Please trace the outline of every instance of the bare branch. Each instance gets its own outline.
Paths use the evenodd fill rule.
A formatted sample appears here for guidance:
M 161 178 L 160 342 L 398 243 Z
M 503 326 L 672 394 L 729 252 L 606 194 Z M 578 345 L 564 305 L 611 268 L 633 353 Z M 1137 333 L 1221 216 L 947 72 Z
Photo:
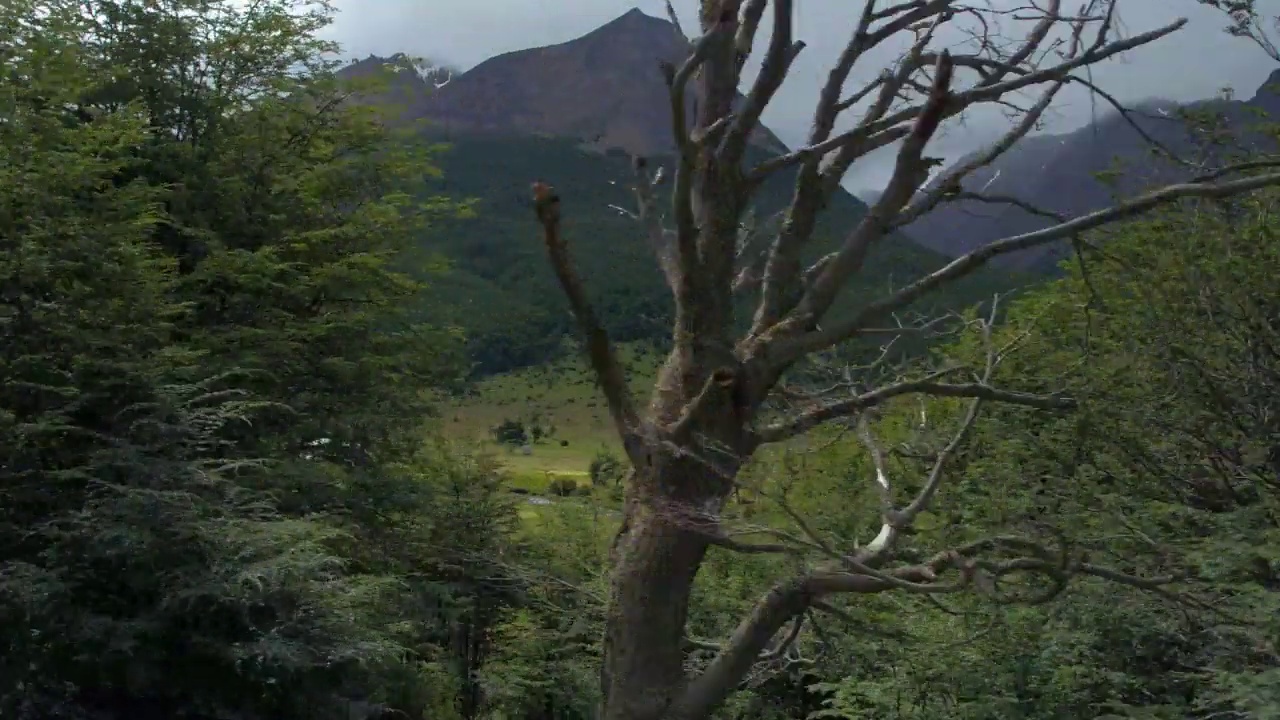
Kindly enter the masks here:
M 784 211 L 778 211 L 762 224 L 757 224 L 752 213 L 745 219 L 740 230 L 737 256 L 738 270 L 732 285 L 732 291 L 735 295 L 744 294 L 753 290 L 759 286 L 763 279 L 764 266 L 768 258 L 767 247 L 760 247 L 760 241 L 774 231 L 784 218 Z
M 817 215 L 825 204 L 828 191 L 819 164 L 826 151 L 803 149 L 763 163 L 748 173 L 748 182 L 759 184 L 776 170 L 799 164 L 800 168 L 787 222 L 778 236 L 766 264 L 760 299 L 753 322 L 752 334 L 759 334 L 774 324 L 783 311 L 783 304 L 792 293 L 801 271 L 798 255 L 801 247 L 814 230 Z M 889 38 L 916 23 L 943 12 L 953 0 L 931 0 L 921 3 L 912 3 L 881 17 L 895 17 L 873 33 L 870 26 L 877 18 L 874 2 L 866 2 L 858 23 L 849 41 L 828 76 L 814 113 L 813 124 L 806 147 L 819 148 L 828 142 L 842 108 L 841 101 L 844 85 L 855 64 L 864 54 Z M 880 104 L 886 111 L 898 85 L 886 80 L 881 86 Z M 911 50 L 915 54 L 922 52 L 926 41 L 918 41 Z M 898 75 L 903 82 L 910 72 L 905 63 Z
M 981 540 L 935 556 L 927 562 L 882 573 L 866 568 L 861 571 L 814 571 L 779 584 L 758 601 L 751 614 L 743 620 L 704 672 L 692 680 L 678 699 L 669 709 L 666 717 L 683 720 L 705 717 L 707 712 L 721 703 L 785 624 L 833 594 L 866 594 L 897 590 L 930 595 L 958 592 L 974 584 L 988 592 L 997 592 L 997 582 L 1004 576 L 1016 573 L 1037 574 L 1051 579 L 1049 591 L 1024 599 L 1025 603 L 1041 602 L 1060 590 L 1072 575 L 1094 576 L 1125 586 L 1146 590 L 1162 590 L 1174 578 L 1142 578 L 1084 562 L 1064 561 L 1037 544 L 1020 538 L 996 537 Z M 981 552 L 1002 548 L 1025 550 L 1027 556 L 1000 561 L 981 559 Z M 959 572 L 959 580 L 939 583 L 939 577 L 949 570 Z
M 996 388 L 980 382 L 970 383 L 949 383 L 937 382 L 932 378 L 958 371 L 958 367 L 933 372 L 921 380 L 897 382 L 847 399 L 826 404 L 783 422 L 767 426 L 757 431 L 757 439 L 762 443 L 780 442 L 800 435 L 830 420 L 855 416 L 859 413 L 878 406 L 895 397 L 914 394 L 944 397 L 973 398 L 1049 410 L 1061 410 L 1074 408 L 1074 401 L 1068 398 L 1040 395 Z
M 753 50 L 755 37 L 768 0 L 747 0 L 742 12 L 742 16 L 734 43 L 737 67 L 737 71 L 740 75 Z
M 757 658 L 755 662 L 769 662 L 782 657 L 794 646 L 800 635 L 804 625 L 805 614 L 800 614 L 793 619 L 791 628 L 787 634 L 776 646 L 764 650 Z M 723 646 L 709 641 L 692 638 L 687 638 L 687 643 L 691 649 L 713 652 L 720 652 Z M 827 606 L 823 610 L 835 611 Z
M 1227 29 L 1228 34 L 1250 40 L 1261 49 L 1272 60 L 1280 63 L 1280 48 L 1265 28 L 1262 14 L 1258 10 L 1255 2 L 1251 0 L 1197 0 L 1202 4 L 1221 10 L 1227 15 L 1231 22 Z M 1272 18 L 1273 25 L 1280 29 L 1280 19 Z
M 804 42 L 795 42 L 792 38 L 793 0 L 773 0 L 773 25 L 771 38 L 761 69 L 741 109 L 737 112 L 723 139 L 720 152 L 722 162 L 736 164 L 741 160 L 751 134 L 758 127 L 760 116 L 786 77 L 795 58 L 804 47 Z
M 953 117 L 975 104 L 995 101 L 1012 92 L 1036 85 L 1057 81 L 1075 69 L 1095 64 L 1117 54 L 1149 43 L 1181 29 L 1186 23 L 1185 18 L 1163 27 L 1087 51 L 1051 67 L 1020 73 L 1018 77 L 1000 82 L 981 83 L 974 87 L 954 94 L 943 119 Z M 816 144 L 810 145 L 761 165 L 753 173 L 768 174 L 802 162 L 810 158 L 821 157 L 833 151 L 845 149 L 855 155 L 849 162 L 870 152 L 866 143 L 872 138 L 887 134 L 897 139 L 907 135 L 907 128 L 900 123 L 913 121 L 926 107 L 922 104 L 906 108 L 870 122 L 865 121 L 850 130 Z M 970 65 L 975 64 L 969 57 L 953 57 L 953 64 Z
M 1280 173 L 1269 173 L 1216 184 L 1194 182 L 1171 185 L 1116 205 L 1084 215 L 1064 223 L 999 240 L 960 257 L 934 272 L 908 285 L 886 298 L 870 304 L 848 320 L 832 323 L 829 327 L 809 333 L 788 344 L 780 357 L 794 360 L 808 353 L 830 347 L 856 335 L 865 327 L 894 312 L 900 311 L 932 290 L 970 274 L 996 257 L 1065 239 L 1089 230 L 1139 215 L 1157 207 L 1185 198 L 1224 198 L 1280 184 Z
M 673 132 L 677 154 L 672 193 L 676 253 L 679 270 L 676 288 L 677 307 L 690 307 L 697 287 L 697 231 L 694 202 L 695 190 L 694 186 L 695 154 L 698 148 L 690 135 L 689 121 L 686 115 L 686 93 L 689 82 L 708 60 L 712 51 L 731 27 L 718 25 L 711 28 L 697 40 L 689 57 L 676 69 L 669 65 L 662 66 L 669 88 Z
M 870 565 L 877 564 L 891 552 L 898 533 L 911 525 L 919 514 L 927 509 L 940 487 L 946 465 L 965 440 L 976 422 L 984 397 L 974 397 L 964 417 L 949 443 L 939 452 L 923 486 L 908 505 L 898 511 L 894 500 L 882 451 L 875 443 L 864 415 L 860 427 L 865 442 L 871 450 L 882 498 L 882 527 L 876 538 L 857 554 L 858 561 Z M 994 300 L 987 320 L 980 327 L 986 349 L 986 365 L 979 382 L 987 386 L 1002 357 L 1002 351 L 995 347 L 992 335 L 999 304 L 998 295 Z
M 665 5 L 665 9 L 669 20 L 675 28 L 679 35 L 687 41 L 691 38 L 684 30 L 682 24 L 674 7 L 670 0 L 666 0 Z
M 793 312 L 794 317 L 804 318 L 803 322 L 816 322 L 832 304 L 845 281 L 860 269 L 873 243 L 887 232 L 894 215 L 898 213 L 925 179 L 934 162 L 923 157 L 924 148 L 937 130 L 947 109 L 954 67 L 949 53 L 944 50 L 938 57 L 933 83 L 924 106 L 898 152 L 894 170 L 884 192 L 850 235 L 832 260 L 823 268 Z
M 678 155 L 687 155 L 689 148 L 689 122 L 686 114 L 687 88 L 689 82 L 706 61 L 717 38 L 717 31 L 713 31 L 702 36 L 696 41 L 688 58 L 677 68 L 665 63 L 661 66 L 668 84 L 672 119 L 672 129 Z
M 674 252 L 674 233 L 663 226 L 662 219 L 653 190 L 661 178 L 661 169 L 652 177 L 648 172 L 646 159 L 637 156 L 633 162 L 634 176 L 633 191 L 636 197 L 637 209 L 633 216 L 643 227 L 647 241 L 658 263 L 669 288 L 674 292 L 678 288 L 679 278 L 679 269 Z
M 589 357 L 605 396 L 618 433 L 627 445 L 636 432 L 639 422 L 624 372 L 615 355 L 611 341 L 588 300 L 584 286 L 575 269 L 560 231 L 560 200 L 554 189 L 539 181 L 533 185 L 535 210 L 543 231 L 543 238 L 551 264 L 586 339 Z
M 941 202 L 948 202 L 973 201 L 987 204 L 1006 205 L 1017 207 L 1025 212 L 1059 222 L 1067 222 L 1069 218 L 1062 214 L 1041 208 L 1013 196 L 966 191 L 960 191 L 944 195 Z M 895 227 L 903 227 L 917 219 L 924 213 L 904 212 L 895 223 Z
M 1067 76 L 1050 83 L 1034 106 L 1024 114 L 1018 123 L 987 149 L 949 171 L 939 179 L 934 189 L 927 192 L 902 211 L 896 222 L 904 224 L 931 211 L 947 196 L 956 194 L 965 178 L 978 169 L 989 165 L 1005 153 L 1037 126 L 1044 113 L 1067 81 Z M 1047 33 L 1060 4 L 1059 0 L 1054 0 L 1046 18 L 1032 35 L 1040 32 L 1043 25 L 1043 32 Z M 1084 25 L 1081 21 L 1073 30 L 1069 57 L 1076 53 Z M 1030 41 L 1022 50 L 1033 47 Z

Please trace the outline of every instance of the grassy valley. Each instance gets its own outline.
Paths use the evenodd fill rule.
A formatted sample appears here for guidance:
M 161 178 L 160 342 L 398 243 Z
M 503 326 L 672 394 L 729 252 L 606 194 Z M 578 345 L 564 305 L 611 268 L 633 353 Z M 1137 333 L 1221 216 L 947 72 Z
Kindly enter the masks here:
M 621 455 L 620 443 L 593 375 L 577 352 L 547 364 L 479 379 L 463 397 L 456 399 L 442 410 L 441 432 L 450 439 L 492 453 L 509 473 L 514 486 L 545 493 L 547 484 L 555 477 L 568 477 L 589 486 L 588 467 L 601 451 Z M 650 388 L 660 360 L 655 353 L 642 346 L 625 346 L 622 354 L 638 397 Z M 495 440 L 493 430 L 507 420 L 544 428 L 548 434 L 535 441 L 502 443 Z M 527 456 L 519 450 L 524 444 L 532 450 Z

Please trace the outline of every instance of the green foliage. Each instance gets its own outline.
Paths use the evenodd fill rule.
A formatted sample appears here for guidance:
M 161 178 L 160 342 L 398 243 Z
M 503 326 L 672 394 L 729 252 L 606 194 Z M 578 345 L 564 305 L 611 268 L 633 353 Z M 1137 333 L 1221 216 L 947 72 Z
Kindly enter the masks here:
M 588 473 L 592 484 L 597 486 L 610 485 L 618 485 L 626 474 L 626 470 L 623 460 L 615 453 L 607 449 L 601 449 L 590 462 Z
M 410 261 L 412 242 L 447 205 L 417 200 L 427 149 L 388 134 L 364 111 L 345 106 L 317 32 L 329 18 L 321 4 L 124 0 L 88 3 L 7 3 L 0 16 L 0 334 L 0 714 L 17 717 L 348 717 L 348 702 L 390 703 L 420 716 L 447 717 L 471 671 L 446 649 L 458 627 L 491 623 L 504 599 L 491 564 L 513 532 L 515 516 L 489 468 L 420 449 L 433 393 L 460 373 L 459 342 L 411 315 L 423 287 L 393 269 Z
M 507 445 L 525 445 L 529 440 L 529 435 L 523 422 L 507 418 L 501 423 L 491 429 L 491 434 L 497 443 Z
M 493 654 L 479 670 L 480 684 L 486 699 L 479 717 L 560 720 L 584 720 L 594 716 L 599 697 L 599 641 L 603 629 L 605 566 L 609 541 L 615 529 L 613 523 L 602 522 L 595 512 L 578 503 L 566 502 L 557 505 L 558 512 L 542 516 L 522 547 L 520 576 L 527 580 L 527 602 L 522 610 L 509 614 L 494 630 Z
M 996 341 L 1013 349 L 998 371 L 998 384 L 1017 390 L 1067 393 L 1083 402 L 1080 410 L 1066 415 L 993 404 L 947 470 L 947 480 L 927 519 L 903 538 L 900 553 L 906 562 L 981 536 L 1013 532 L 1065 537 L 1073 552 L 1138 575 L 1186 574 L 1181 599 L 1078 579 L 1068 594 L 1049 606 L 1001 606 L 982 594 L 937 599 L 893 593 L 838 600 L 831 612 L 814 612 L 791 661 L 760 665 L 726 711 L 726 717 L 892 717 L 928 719 L 1269 717 L 1276 712 L 1277 562 L 1275 537 L 1277 418 L 1275 403 L 1280 394 L 1280 329 L 1272 269 L 1280 261 L 1275 196 L 1265 195 L 1226 205 L 1189 205 L 1111 231 L 1085 265 L 1065 266 L 1066 278 L 1012 305 Z M 810 527 L 846 547 L 874 536 L 880 522 L 870 463 L 863 448 L 835 433 L 815 439 L 820 450 L 763 457 L 741 477 L 742 497 L 725 515 L 750 527 L 790 522 L 771 500 L 782 496 Z M 795 571 L 786 559 L 713 550 L 704 564 L 688 626 L 700 638 L 726 637 L 770 583 Z M 962 401 L 937 398 L 924 408 L 939 437 L 919 428 L 921 406 L 913 400 L 888 405 L 876 427 L 897 491 L 909 497 L 930 470 L 930 448 L 940 447 L 964 409 Z M 958 362 L 983 351 L 976 338 L 962 337 L 944 351 Z
M 558 355 L 570 328 L 513 187 L 490 171 L 500 158 L 521 181 L 552 171 L 575 212 L 575 249 L 615 333 L 653 342 L 668 310 L 654 267 L 630 222 L 606 209 L 625 202 L 626 161 L 539 139 L 457 144 L 448 152 L 381 126 L 372 110 L 348 104 L 318 33 L 329 17 L 321 5 L 192 1 L 14 2 L 0 7 L 0 527 L 0 715 L 18 717 L 346 718 L 389 705 L 415 718 L 587 719 L 595 711 L 607 557 L 618 518 L 590 495 L 594 485 L 614 485 L 626 467 L 600 440 L 590 378 L 550 368 L 505 387 L 522 443 L 568 431 L 574 450 L 540 444 L 538 462 L 562 461 L 563 474 L 536 473 L 553 503 L 531 520 L 516 511 L 510 477 L 492 462 L 426 439 L 439 395 L 457 389 L 466 350 L 488 371 Z M 949 599 L 944 609 L 921 597 L 886 593 L 827 608 L 796 646 L 802 659 L 759 666 L 727 712 L 744 720 L 877 717 L 933 719 L 1275 717 L 1277 704 L 1277 459 L 1280 455 L 1280 316 L 1272 270 L 1280 264 L 1274 196 L 1229 205 L 1188 207 L 1115 231 L 1100 255 L 1009 311 L 1005 339 L 1024 338 L 1000 370 L 1003 384 L 1036 391 L 1066 390 L 1083 403 L 1070 417 L 996 406 L 951 466 L 945 492 L 904 543 L 904 553 L 922 553 L 998 529 L 1055 526 L 1078 548 L 1132 571 L 1187 572 L 1217 613 L 1100 583 L 1078 583 L 1068 601 L 1045 607 L 995 607 L 982 597 Z M 770 455 L 748 471 L 729 519 L 784 521 L 768 498 L 782 491 L 813 527 L 843 541 L 869 538 L 879 522 L 867 458 L 856 444 L 835 441 L 806 456 Z M 766 585 L 793 570 L 789 559 L 712 550 L 700 579 L 688 626 L 696 637 L 726 637 Z M 923 443 L 913 405 L 888 405 L 879 429 L 887 446 Z M 925 270 L 938 260 L 909 246 L 886 246 L 867 277 Z M 924 466 L 904 452 L 889 459 L 905 493 Z M 1003 281 L 987 276 L 943 301 L 967 302 Z M 927 409 L 932 421 L 956 419 L 962 403 L 941 399 Z M 479 220 L 468 214 L 440 194 L 481 197 Z M 549 408 L 542 401 L 570 384 L 583 392 Z M 968 337 L 945 350 L 960 357 L 980 350 Z M 627 356 L 638 383 L 653 362 Z M 860 210 L 834 207 L 835 228 Z
M 572 619 L 550 622 L 550 615 L 536 616 L 521 611 L 494 628 L 497 655 L 484 666 L 482 681 L 491 718 L 517 718 L 544 712 L 543 707 L 555 708 L 548 714 L 552 717 L 590 717 L 598 678 L 584 657 L 588 658 L 597 638 L 583 632 L 584 627 L 574 627 Z
M 554 477 L 548 485 L 548 492 L 553 495 L 564 497 L 572 495 L 579 489 L 577 483 L 573 478 L 565 477 Z
M 1274 196 L 1265 195 L 1229 204 L 1188 206 L 1115 230 L 1083 267 L 1068 268 L 1068 277 L 1014 307 L 1004 330 L 1006 340 L 1022 337 L 1022 346 L 1000 369 L 1001 384 L 1027 390 L 1066 392 L 1082 401 L 1081 411 L 1065 416 L 994 406 L 951 471 L 953 479 L 933 509 L 943 523 L 921 529 L 911 543 L 934 548 L 1013 528 L 1054 528 L 1079 552 L 1137 574 L 1188 574 L 1192 580 L 1183 590 L 1200 601 L 1180 608 L 1162 596 L 1124 590 L 1104 582 L 1081 582 L 1057 605 L 996 611 L 978 598 L 947 604 L 954 618 L 910 602 L 889 616 L 917 639 L 905 645 L 859 642 L 850 649 L 889 673 L 876 673 L 854 666 L 842 679 L 821 684 L 834 716 L 892 715 L 919 718 L 1262 717 L 1275 712 L 1276 579 L 1280 566 L 1275 552 L 1276 466 L 1280 328 L 1271 271 L 1280 259 Z M 900 476 L 919 477 L 926 468 L 907 465 Z M 868 617 L 872 607 L 859 607 L 855 616 Z

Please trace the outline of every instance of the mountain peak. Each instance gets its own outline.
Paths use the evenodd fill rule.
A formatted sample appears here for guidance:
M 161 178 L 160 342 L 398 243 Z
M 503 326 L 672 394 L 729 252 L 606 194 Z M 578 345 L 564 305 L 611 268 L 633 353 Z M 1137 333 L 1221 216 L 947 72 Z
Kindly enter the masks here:
M 602 28 L 618 23 L 627 22 L 633 23 L 642 22 L 667 22 L 663 19 L 651 16 L 645 13 L 638 7 L 634 7 L 613 20 L 605 24 Z
M 640 155 L 668 154 L 673 150 L 667 89 L 659 68 L 663 62 L 680 63 L 690 51 L 689 43 L 669 20 L 650 16 L 635 7 L 589 33 L 560 44 L 506 53 L 482 62 L 424 100 L 420 117 L 450 132 L 484 132 L 504 134 L 540 134 L 578 139 L 600 149 L 616 148 Z M 753 143 L 781 153 L 786 148 L 771 132 L 762 128 L 753 138 Z
M 587 45 L 602 43 L 618 43 L 640 47 L 648 47 L 660 54 L 662 59 L 669 59 L 679 57 L 689 49 L 689 43 L 680 33 L 675 25 L 667 19 L 651 16 L 637 8 L 633 8 L 622 15 L 569 43 Z
M 1246 103 L 1256 110 L 1260 110 L 1268 116 L 1266 121 L 1271 122 L 1280 121 L 1280 70 L 1273 70 L 1268 77 L 1257 89 L 1254 96 Z
M 630 33 L 639 32 L 675 32 L 675 27 L 669 20 L 648 15 L 637 7 L 635 7 L 586 35 L 607 34 L 618 32 Z

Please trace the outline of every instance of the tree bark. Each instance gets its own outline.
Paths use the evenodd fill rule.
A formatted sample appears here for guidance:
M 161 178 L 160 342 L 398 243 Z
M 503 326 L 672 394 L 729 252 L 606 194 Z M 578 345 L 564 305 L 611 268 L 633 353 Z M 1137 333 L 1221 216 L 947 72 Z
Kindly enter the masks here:
M 606 624 L 603 673 L 605 700 L 603 720 L 660 720 L 677 693 L 684 689 L 684 634 L 693 583 L 708 546 L 704 538 L 655 512 L 648 503 L 633 503 L 616 547 Z
M 711 357 L 676 350 L 672 355 L 655 392 L 651 415 L 680 427 L 679 432 L 657 431 L 648 439 L 629 483 L 623 522 L 612 548 L 612 571 L 605 626 L 602 686 L 604 697 L 602 720 L 663 720 L 670 705 L 686 687 L 685 658 L 686 621 L 695 579 L 718 525 L 719 516 L 735 484 L 733 479 L 750 450 L 751 433 L 733 408 L 737 381 L 717 384 Z M 696 412 L 683 423 L 677 421 L 681 413 Z M 704 390 L 692 392 L 694 382 Z

